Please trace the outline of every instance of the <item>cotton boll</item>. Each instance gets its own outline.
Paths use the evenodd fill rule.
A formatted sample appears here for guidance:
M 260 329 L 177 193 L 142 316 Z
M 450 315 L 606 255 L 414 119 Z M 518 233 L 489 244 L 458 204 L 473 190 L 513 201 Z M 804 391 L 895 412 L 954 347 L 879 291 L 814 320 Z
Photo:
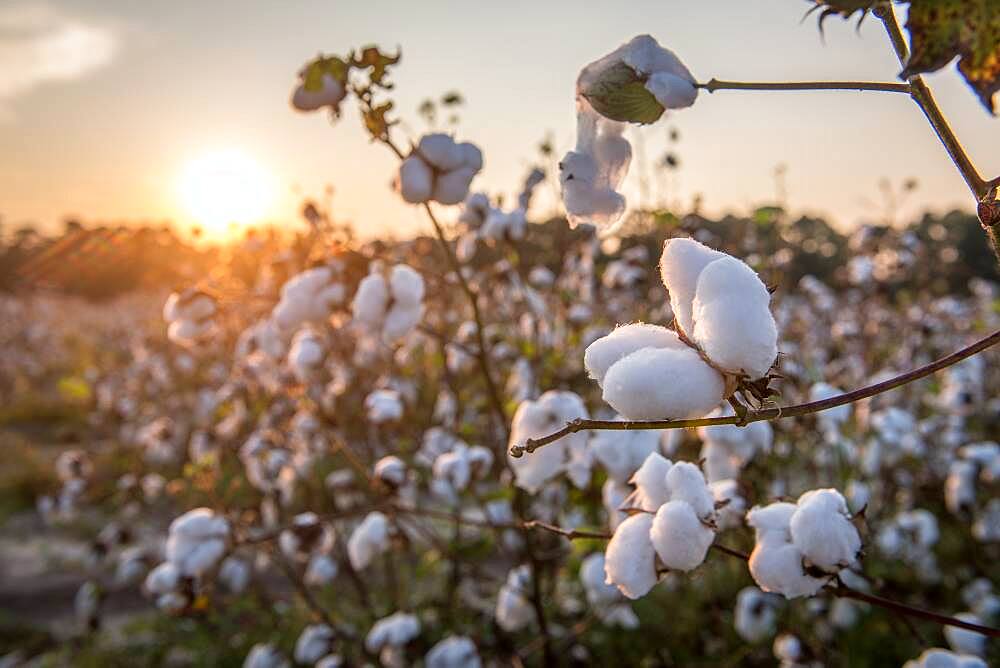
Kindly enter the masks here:
M 975 482 L 978 470 L 975 463 L 965 460 L 956 460 L 951 463 L 945 485 L 945 498 L 946 506 L 950 512 L 957 514 L 972 508 L 975 503 L 976 493 Z
M 631 490 L 628 486 L 617 482 L 609 477 L 602 487 L 602 503 L 608 516 L 608 526 L 613 532 L 621 522 L 627 517 L 626 513 L 619 510 L 624 505 Z
M 655 452 L 648 455 L 643 463 L 629 481 L 636 488 L 632 501 L 636 507 L 649 512 L 655 512 L 658 508 L 669 500 L 670 491 L 667 482 L 667 477 L 673 466 L 672 462 Z
M 724 479 L 712 482 L 709 486 L 716 504 L 719 508 L 717 512 L 717 526 L 721 530 L 736 528 L 742 525 L 742 521 L 746 511 L 746 501 L 741 494 L 737 481 L 733 479 Z
M 337 563 L 327 554 L 315 554 L 309 560 L 304 577 L 305 583 L 310 586 L 323 586 L 328 584 L 334 580 L 339 570 Z
M 749 568 L 752 576 L 759 587 L 766 592 L 774 592 L 789 598 L 815 595 L 824 585 L 826 581 L 806 575 L 802 567 L 802 554 L 793 544 L 789 543 L 771 545 L 766 543 L 758 542 L 751 554 Z
M 250 568 L 245 560 L 230 556 L 226 558 L 220 565 L 218 576 L 221 583 L 231 592 L 236 593 L 240 593 L 244 591 L 249 583 L 250 579 Z
M 244 661 L 243 668 L 290 668 L 290 664 L 284 657 L 277 648 L 269 644 L 258 643 L 253 646 Z
M 387 308 L 390 296 L 389 288 L 383 276 L 376 272 L 370 274 L 361 280 L 352 303 L 352 310 L 354 319 L 369 326 L 377 326 L 381 321 Z
M 663 348 L 644 348 L 614 363 L 604 377 L 603 399 L 626 418 L 636 420 L 697 418 L 705 415 L 722 402 L 725 386 L 722 376 L 703 361 L 695 351 Z
M 689 504 L 699 519 L 707 520 L 714 514 L 714 499 L 701 471 L 697 466 L 688 462 L 677 462 L 670 469 L 666 476 L 666 483 L 669 490 L 670 501 L 682 501 Z
M 322 75 L 321 84 L 318 90 L 308 90 L 303 82 L 294 90 L 291 100 L 291 104 L 296 110 L 309 112 L 318 110 L 328 105 L 334 112 L 339 112 L 339 105 L 346 96 L 347 92 L 345 87 L 335 78 L 327 73 Z
M 365 399 L 365 406 L 369 420 L 376 424 L 381 424 L 398 421 L 402 418 L 404 410 L 402 399 L 397 391 L 386 389 L 372 391 Z
M 621 431 L 606 430 L 595 432 L 590 441 L 590 449 L 595 459 L 604 466 L 611 478 L 623 483 L 628 481 L 650 454 L 657 451 L 659 447 L 659 434 L 651 430 Z
M 208 508 L 199 508 L 188 512 L 171 522 L 166 548 L 166 559 L 176 565 L 181 574 L 189 576 L 196 576 L 204 574 L 218 562 L 226 551 L 229 534 L 229 525 L 225 518 L 217 516 Z
M 502 629 L 508 632 L 516 632 L 526 627 L 535 617 L 534 609 L 528 599 L 531 580 L 531 571 L 527 565 L 510 570 L 505 583 L 499 591 L 495 615 L 497 623 Z
M 812 564 L 827 571 L 835 571 L 854 564 L 861 549 L 860 535 L 850 520 L 845 499 L 834 489 L 821 489 L 808 492 L 799 498 L 796 511 L 790 519 L 790 530 L 793 543 Z
M 539 438 L 564 426 L 569 421 L 576 418 L 588 418 L 589 414 L 579 396 L 572 392 L 558 391 L 547 391 L 536 401 L 524 401 L 518 406 L 513 418 L 509 446 L 522 445 L 528 438 Z M 535 493 L 549 480 L 565 470 L 571 460 L 572 455 L 586 450 L 588 437 L 586 433 L 578 433 L 569 435 L 530 454 L 517 458 L 507 456 L 515 474 L 516 484 L 531 493 Z
M 423 299 L 425 291 L 425 286 L 423 278 L 419 272 L 404 264 L 398 264 L 391 267 L 389 281 L 392 296 L 396 302 L 412 306 L 420 303 Z
M 791 542 L 790 525 L 791 519 L 797 509 L 796 504 L 785 502 L 776 502 L 763 507 L 756 506 L 747 513 L 747 524 L 755 529 L 755 538 L 757 542 Z
M 432 133 L 423 136 L 418 145 L 417 150 L 426 161 L 442 171 L 451 171 L 463 165 L 465 156 L 462 148 L 457 144 L 451 136 L 443 133 Z
M 348 542 L 348 554 L 352 567 L 358 571 L 364 570 L 376 557 L 389 550 L 389 525 L 386 516 L 380 512 L 374 511 L 367 515 L 360 525 L 354 530 Z
M 649 592 L 658 580 L 655 568 L 655 550 L 649 534 L 653 525 L 653 516 L 647 513 L 638 513 L 627 518 L 619 525 L 607 546 L 605 554 L 605 563 L 606 583 L 615 585 L 626 596 L 631 599 L 637 599 Z
M 393 456 L 387 456 L 382 458 L 375 464 L 374 471 L 375 478 L 393 487 L 399 487 L 406 481 L 406 465 L 399 457 Z
M 689 571 L 702 564 L 715 536 L 714 532 L 702 523 L 692 506 L 684 500 L 672 500 L 659 508 L 654 519 L 650 533 L 650 538 L 655 549 L 664 565 L 670 570 Z M 668 475 L 669 479 L 682 463 L 678 463 Z
M 462 167 L 436 176 L 433 192 L 433 199 L 441 204 L 450 205 L 459 204 L 464 200 L 468 193 L 470 185 L 478 170 L 470 167 Z
M 144 582 L 144 588 L 151 594 L 156 596 L 168 593 L 177 589 L 180 583 L 182 575 L 176 565 L 170 562 L 163 562 L 149 572 Z
M 718 259 L 726 257 L 724 253 L 711 249 L 692 239 L 682 238 L 675 238 L 666 240 L 660 260 L 660 271 L 663 284 L 669 292 L 671 308 L 679 326 L 689 337 L 694 335 L 693 303 L 700 274 L 708 264 Z
M 951 626 L 945 626 L 944 631 L 947 642 L 956 653 L 980 656 L 985 656 L 987 647 L 987 637 L 977 632 Z M 963 612 L 954 616 L 962 621 L 979 625 L 983 624 L 982 620 L 974 614 L 969 612 Z
M 396 304 L 387 312 L 383 327 L 383 341 L 388 345 L 392 345 L 407 336 L 420 322 L 424 313 L 423 303 L 414 305 Z
M 478 668 L 482 665 L 475 646 L 472 640 L 466 637 L 451 635 L 436 643 L 427 654 L 424 660 L 426 668 Z
M 741 638 L 750 643 L 756 643 L 770 637 L 774 634 L 776 625 L 776 607 L 771 597 L 756 587 L 748 586 L 741 590 L 738 595 L 734 616 L 734 627 Z
M 766 287 L 754 271 L 738 259 L 726 256 L 708 264 L 699 275 L 692 307 L 694 323 L 693 339 L 715 364 L 731 373 L 748 375 L 752 380 L 765 377 L 777 357 L 777 328 L 769 307 L 770 295 Z
M 599 339 L 586 348 L 584 359 L 584 363 L 589 375 L 603 387 L 603 381 L 610 367 L 632 353 L 645 348 L 670 348 L 681 350 L 685 348 L 675 332 L 664 327 L 642 323 L 633 323 L 617 327 L 613 332 Z
M 335 636 L 334 629 L 324 624 L 314 624 L 305 627 L 296 642 L 294 653 L 294 659 L 297 663 L 311 664 L 316 662 L 331 652 Z
M 397 186 L 404 201 L 413 204 L 423 203 L 429 201 L 434 191 L 434 174 L 430 166 L 418 155 L 410 155 L 401 162 L 398 175 Z
M 692 82 L 669 72 L 654 72 L 647 81 L 645 87 L 657 100 L 662 106 L 668 109 L 674 109 L 688 107 L 694 103 L 698 92 Z
M 588 602 L 593 606 L 597 607 L 622 600 L 622 596 L 617 587 L 610 583 L 606 582 L 605 565 L 605 555 L 599 552 L 594 552 L 582 560 L 579 573 L 580 579 L 586 592 Z
M 965 655 L 938 648 L 933 648 L 924 651 L 917 659 L 908 661 L 904 664 L 903 668 L 987 668 L 986 662 L 976 656 Z

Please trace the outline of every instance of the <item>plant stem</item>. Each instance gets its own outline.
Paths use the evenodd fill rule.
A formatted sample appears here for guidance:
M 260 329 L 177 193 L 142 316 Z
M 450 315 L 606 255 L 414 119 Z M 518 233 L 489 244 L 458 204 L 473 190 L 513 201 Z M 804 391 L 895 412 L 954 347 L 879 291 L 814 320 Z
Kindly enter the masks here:
M 510 456 L 517 457 L 532 452 L 567 435 L 584 430 L 650 430 L 684 428 L 738 424 L 742 426 L 751 422 L 801 416 L 848 404 L 883 393 L 923 378 L 1000 343 L 1000 329 L 989 336 L 943 358 L 885 381 L 868 386 L 823 400 L 789 406 L 752 411 L 742 417 L 734 416 L 680 420 L 617 421 L 577 419 L 570 422 L 563 428 L 549 435 L 536 439 L 529 439 L 522 445 L 514 445 L 510 450 Z
M 705 83 L 696 83 L 694 87 L 706 90 L 710 93 L 720 90 L 761 90 L 784 91 L 848 90 L 911 93 L 910 85 L 906 83 L 888 82 L 836 81 L 780 82 L 742 82 L 722 80 L 713 78 Z
M 989 190 L 989 184 L 981 176 L 950 126 L 929 88 L 920 75 L 909 77 L 909 93 L 924 114 L 962 176 L 970 190 L 978 201 L 984 197 Z M 900 64 L 905 67 L 909 58 L 909 50 L 906 41 L 891 5 L 888 3 L 875 9 L 875 15 L 883 22 Z

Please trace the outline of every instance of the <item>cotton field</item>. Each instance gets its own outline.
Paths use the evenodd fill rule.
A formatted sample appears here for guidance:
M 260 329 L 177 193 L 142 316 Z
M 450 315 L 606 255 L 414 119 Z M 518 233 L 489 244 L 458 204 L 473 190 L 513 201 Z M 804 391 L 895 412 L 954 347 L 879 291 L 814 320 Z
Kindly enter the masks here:
M 401 49 L 336 45 L 288 74 L 289 111 L 302 121 L 320 114 L 337 127 L 349 124 L 396 166 L 385 173 L 386 195 L 402 201 L 427 225 L 414 237 L 356 235 L 338 220 L 336 206 L 309 200 L 295 229 L 244 232 L 222 243 L 203 244 L 169 230 L 111 231 L 109 251 L 92 242 L 99 233 L 68 229 L 62 236 L 3 236 L 0 292 L 0 442 L 8 456 L 0 476 L 0 666 L 110 665 L 289 667 L 578 665 L 977 668 L 1000 663 L 1000 274 L 992 250 L 998 181 L 980 177 L 919 75 L 930 69 L 907 40 L 888 3 L 816 2 L 821 21 L 856 16 L 885 26 L 905 76 L 894 82 L 700 83 L 681 56 L 648 34 L 583 61 L 564 102 L 576 110 L 575 141 L 561 159 L 527 166 L 508 197 L 480 186 L 491 148 L 457 129 L 414 130 L 392 98 L 407 71 Z M 634 203 L 626 183 L 638 146 L 631 131 L 675 114 L 697 114 L 701 98 L 718 90 L 865 90 L 907 94 L 928 118 L 972 195 L 967 211 L 837 230 L 818 217 L 793 215 L 780 205 L 758 208 L 750 217 L 682 211 Z M 911 45 L 920 45 L 923 15 L 912 1 L 906 24 Z M 541 211 L 539 200 L 554 191 L 557 213 Z

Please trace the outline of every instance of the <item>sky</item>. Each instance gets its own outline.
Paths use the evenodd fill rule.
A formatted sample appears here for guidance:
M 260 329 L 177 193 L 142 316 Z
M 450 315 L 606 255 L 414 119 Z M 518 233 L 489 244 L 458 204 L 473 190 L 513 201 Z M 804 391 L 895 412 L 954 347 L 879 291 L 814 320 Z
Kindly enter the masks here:
M 382 147 L 372 144 L 350 110 L 334 125 L 324 114 L 298 115 L 287 104 L 299 67 L 320 52 L 341 54 L 369 43 L 404 51 L 393 95 L 409 137 L 428 129 L 416 111 L 421 101 L 457 89 L 466 98 L 456 135 L 482 146 L 486 163 L 473 188 L 513 198 L 545 135 L 552 135 L 559 156 L 575 142 L 574 82 L 579 69 L 635 35 L 648 32 L 677 53 L 699 80 L 894 80 L 900 68 L 878 22 L 870 17 L 860 28 L 831 18 L 822 38 L 804 0 L 666 0 L 625 2 L 343 2 L 339 0 L 173 0 L 166 2 L 123 0 L 4 0 L 0 5 L 0 219 L 11 226 L 32 222 L 55 230 L 66 216 L 94 223 L 172 220 L 185 227 L 197 222 L 187 194 L 199 166 L 220 154 L 246 156 L 261 176 L 258 215 L 297 226 L 301 201 L 333 184 L 335 217 L 352 221 L 360 234 L 406 236 L 427 228 L 418 208 L 405 205 L 390 189 L 396 159 Z M 634 132 L 637 156 L 625 188 L 632 204 L 664 197 L 687 205 L 698 194 L 707 213 L 745 213 L 776 200 L 775 166 L 784 165 L 787 202 L 792 211 L 823 215 L 843 229 L 882 214 L 879 180 L 887 177 L 897 188 L 910 176 L 919 182 L 899 217 L 972 205 L 967 189 L 914 102 L 893 92 L 702 92 L 693 106 Z M 927 78 L 960 138 L 986 178 L 1000 174 L 1000 128 L 951 67 Z M 667 186 L 652 176 L 652 164 L 663 155 L 669 128 L 678 129 L 680 167 Z M 544 189 L 534 209 L 541 216 L 558 205 Z

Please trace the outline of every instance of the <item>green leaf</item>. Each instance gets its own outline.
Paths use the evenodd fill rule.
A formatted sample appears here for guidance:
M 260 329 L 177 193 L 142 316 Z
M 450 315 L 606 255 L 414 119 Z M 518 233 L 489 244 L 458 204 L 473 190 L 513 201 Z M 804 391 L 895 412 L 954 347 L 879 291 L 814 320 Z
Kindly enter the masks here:
M 1000 88 L 1000 3 L 995 0 L 912 0 L 906 25 L 910 34 L 911 54 L 906 67 L 900 76 L 904 78 L 918 74 L 938 70 L 959 56 L 958 70 L 991 113 L 996 113 L 993 97 Z
M 345 86 L 350 66 L 343 60 L 335 56 L 326 57 L 321 56 L 306 66 L 304 78 L 304 87 L 307 91 L 316 92 L 323 88 L 323 77 L 328 74 Z
M 600 115 L 615 121 L 644 124 L 652 123 L 659 119 L 665 109 L 645 87 L 645 80 L 626 64 L 619 62 L 605 70 L 585 89 L 580 92 Z

